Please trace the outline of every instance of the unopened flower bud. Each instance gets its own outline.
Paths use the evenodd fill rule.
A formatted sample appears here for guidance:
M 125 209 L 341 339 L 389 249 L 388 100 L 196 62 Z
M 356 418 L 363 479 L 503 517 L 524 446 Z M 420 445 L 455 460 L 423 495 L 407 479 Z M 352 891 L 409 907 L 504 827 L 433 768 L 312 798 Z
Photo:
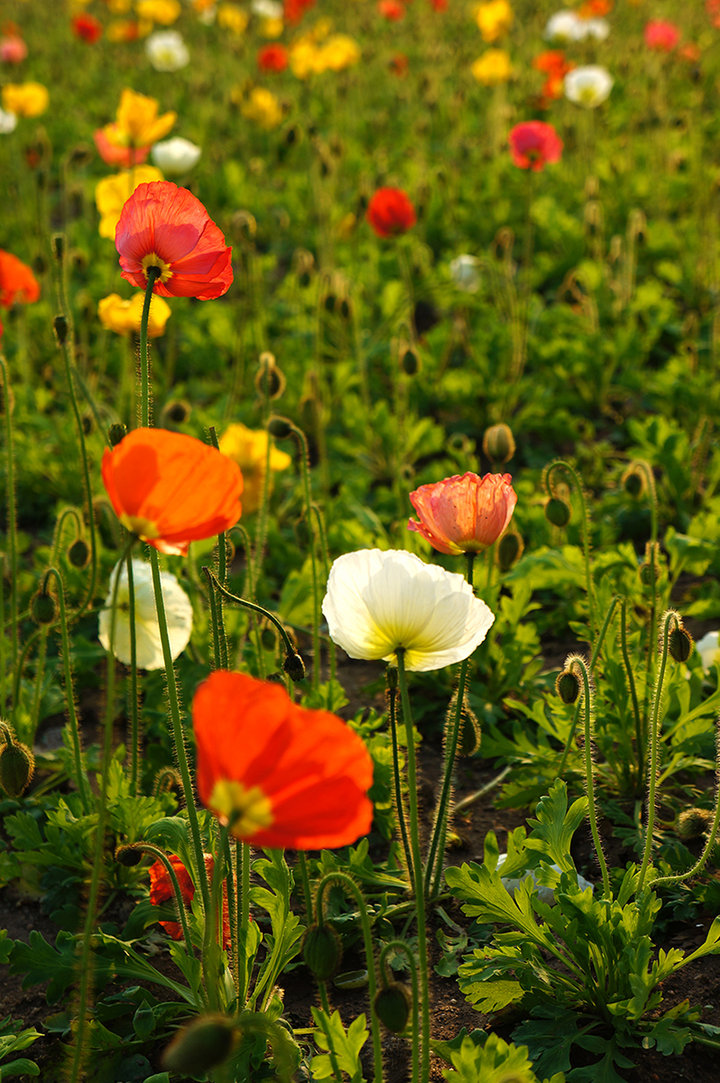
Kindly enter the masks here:
M 416 375 L 420 368 L 420 360 L 416 350 L 411 346 L 407 346 L 402 353 L 400 359 L 400 366 L 405 375 L 412 376 Z
M 471 710 L 466 701 L 461 714 L 461 726 L 458 747 L 458 752 L 460 756 L 469 757 L 475 755 L 480 748 L 482 733 L 479 721 L 475 713 Z
M 52 250 L 54 258 L 60 263 L 64 257 L 66 240 L 65 239 L 65 235 L 61 233 L 57 233 L 52 236 Z
M 501 537 L 496 546 L 496 558 L 501 572 L 506 573 L 518 561 L 524 549 L 524 544 L 520 535 L 514 531 L 510 531 Z
M 484 434 L 482 445 L 484 453 L 494 466 L 498 466 L 507 462 L 514 456 L 516 445 L 512 431 L 506 423 L 499 423 L 487 428 Z
M 39 625 L 52 625 L 57 620 L 58 614 L 58 604 L 56 598 L 49 591 L 41 589 L 32 598 L 30 602 L 30 615 L 34 622 Z
M 259 367 L 255 379 L 255 385 L 257 392 L 272 400 L 279 398 L 286 389 L 286 380 L 284 374 L 277 365 L 274 355 L 268 351 L 264 351 L 259 357 Z
M 336 973 L 342 959 L 342 943 L 336 931 L 326 923 L 309 926 L 306 932 L 303 943 L 303 958 L 308 968 L 318 981 L 326 981 Z
M 712 810 L 696 808 L 689 808 L 680 813 L 677 820 L 677 834 L 683 841 L 689 841 L 700 837 L 709 830 L 714 818 L 714 814 Z
M 570 519 L 570 509 L 567 503 L 559 498 L 552 496 L 545 506 L 545 516 L 550 523 L 561 528 L 566 526 Z
M 580 682 L 577 676 L 572 670 L 566 669 L 561 672 L 558 676 L 555 683 L 556 692 L 565 704 L 574 704 L 577 700 L 580 694 Z
M 143 855 L 143 851 L 138 847 L 131 845 L 122 845 L 117 848 L 114 855 L 117 862 L 126 867 L 135 867 L 142 861 Z
M 161 417 L 164 424 L 169 424 L 175 426 L 185 424 L 190 418 L 192 411 L 192 406 L 187 400 L 181 399 L 171 399 L 163 406 Z
M 397 982 L 390 982 L 376 994 L 373 1005 L 374 1014 L 386 1028 L 393 1033 L 401 1033 L 406 1027 L 409 1017 L 412 1004 L 411 990 L 405 985 Z
M 61 314 L 54 317 L 53 326 L 56 338 L 59 345 L 62 346 L 66 343 L 69 332 L 69 328 L 67 318 Z
M 179 794 L 182 794 L 182 780 L 178 771 L 173 767 L 168 766 L 162 769 L 156 774 L 153 787 L 153 795 L 157 796 L 161 793 L 175 791 Z
M 285 439 L 289 437 L 293 431 L 293 427 L 290 421 L 283 417 L 277 415 L 270 418 L 267 427 L 270 434 L 277 439 Z
M 232 1052 L 235 1039 L 235 1034 L 232 1019 L 218 1013 L 201 1016 L 179 1031 L 162 1056 L 162 1065 L 164 1069 L 186 1076 L 194 1076 L 203 1074 L 225 1062 Z
M 283 669 L 290 677 L 292 681 L 297 683 L 305 678 L 306 672 L 304 661 L 299 653 L 296 652 L 292 653 L 288 653 L 285 658 L 283 664 Z
M 4 744 L 0 750 L 0 785 L 9 797 L 16 798 L 22 794 L 29 784 L 33 777 L 35 764 L 33 754 L 27 746 L 19 742 L 12 740 Z
M 67 557 L 69 562 L 73 567 L 82 568 L 86 567 L 90 558 L 90 548 L 87 542 L 82 538 L 76 538 L 70 545 L 67 550 Z
M 661 558 L 659 546 L 648 541 L 646 545 L 644 561 L 639 568 L 639 573 L 641 581 L 645 586 L 651 586 L 661 577 Z
M 624 491 L 634 499 L 638 499 L 644 494 L 646 487 L 646 482 L 644 474 L 642 471 L 631 465 L 624 473 L 621 480 Z
M 124 423 L 117 422 L 110 425 L 108 432 L 108 440 L 111 446 L 114 447 L 120 443 L 127 433 L 127 429 Z
M 693 646 L 693 642 L 692 638 L 685 628 L 676 626 L 669 632 L 668 643 L 668 648 L 671 655 L 676 662 L 686 662 L 692 652 Z

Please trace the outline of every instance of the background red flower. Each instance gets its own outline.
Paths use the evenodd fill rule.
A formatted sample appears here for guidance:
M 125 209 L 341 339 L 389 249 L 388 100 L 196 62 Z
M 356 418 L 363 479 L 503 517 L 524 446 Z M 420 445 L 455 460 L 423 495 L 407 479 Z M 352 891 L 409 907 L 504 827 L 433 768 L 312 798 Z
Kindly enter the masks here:
M 385 238 L 404 233 L 416 223 L 416 216 L 414 208 L 408 196 L 403 190 L 389 187 L 385 187 L 377 190 L 371 198 L 366 213 L 366 218 L 375 233 L 381 237 Z

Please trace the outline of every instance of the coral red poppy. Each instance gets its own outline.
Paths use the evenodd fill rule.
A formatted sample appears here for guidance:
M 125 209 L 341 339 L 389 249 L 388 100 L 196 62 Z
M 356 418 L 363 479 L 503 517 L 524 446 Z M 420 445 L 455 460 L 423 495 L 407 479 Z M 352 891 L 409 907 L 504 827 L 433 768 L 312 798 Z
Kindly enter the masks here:
M 127 529 L 160 551 L 169 554 L 186 555 L 191 541 L 213 537 L 235 525 L 241 514 L 242 474 L 237 464 L 212 447 L 191 436 L 154 428 L 138 428 L 130 432 L 112 449 L 106 449 L 102 460 L 102 477 L 108 496 L 119 519 Z
M 486 550 L 506 531 L 517 501 L 510 474 L 486 474 L 483 478 L 470 472 L 463 475 L 452 476 L 439 482 L 423 485 L 410 494 L 410 500 L 421 521 L 409 520 L 407 528 L 421 534 L 438 551 L 449 555 Z
M 291 24 L 299 22 L 307 10 L 314 6 L 315 0 L 284 0 L 284 9 L 283 14 L 285 21 Z
M 378 10 L 381 15 L 389 21 L 399 21 L 403 19 L 406 13 L 404 4 L 398 0 L 379 0 L 378 5 Z
M 123 137 L 117 124 L 113 123 L 95 131 L 93 137 L 97 150 L 105 163 L 111 165 L 120 165 L 128 169 L 145 162 L 151 149 L 150 145 L 142 146 L 132 146 L 122 141 Z M 112 137 L 117 134 L 117 141 Z
M 16 303 L 34 303 L 40 297 L 40 287 L 30 268 L 11 253 L 0 249 L 0 306 L 9 308 Z
M 243 674 L 217 670 L 200 686 L 193 701 L 193 720 L 197 749 L 197 786 L 202 801 L 234 835 L 259 847 L 305 849 L 330 848 L 350 844 L 369 831 L 373 808 L 366 794 L 373 780 L 373 763 L 361 739 L 341 719 L 325 711 L 305 709 L 295 704 L 280 685 L 258 680 Z
M 509 133 L 509 142 L 514 164 L 521 168 L 540 172 L 546 164 L 558 161 L 562 155 L 563 143 L 553 126 L 541 121 L 529 121 L 517 124 Z
M 72 27 L 74 35 L 90 44 L 94 44 L 102 36 L 103 30 L 102 23 L 92 15 L 87 13 L 82 13 L 75 16 L 72 20 Z
M 167 902 L 175 902 L 175 895 L 170 877 L 163 862 L 157 859 L 149 868 L 150 886 L 149 898 L 152 905 L 159 906 Z M 184 905 L 189 908 L 195 894 L 195 886 L 186 867 L 177 855 L 171 854 L 169 859 L 177 878 Z M 223 947 L 228 951 L 231 945 L 231 937 L 227 897 L 225 887 L 223 887 Z M 183 937 L 182 925 L 176 921 L 159 921 L 160 925 L 172 939 L 179 940 Z M 208 877 L 213 876 L 214 860 L 212 854 L 203 854 Z
M 679 43 L 681 37 L 679 28 L 672 22 L 665 20 L 650 20 L 644 28 L 644 39 L 648 48 L 656 51 L 669 52 L 676 48 Z
M 367 208 L 366 215 L 367 221 L 378 236 L 385 238 L 404 233 L 416 223 L 416 216 L 414 207 L 406 193 L 401 189 L 385 187 L 377 190 L 373 195 Z
M 115 243 L 120 256 L 123 277 L 139 288 L 145 288 L 148 281 L 148 269 L 154 267 L 160 272 L 153 291 L 164 296 L 177 296 L 213 299 L 225 294 L 232 282 L 231 248 L 226 245 L 222 231 L 211 219 L 202 203 L 187 190 L 167 181 L 157 181 L 139 185 L 124 205 L 115 233 Z
M 11 33 L 6 37 L 0 38 L 0 61 L 7 63 L 18 64 L 25 60 L 28 54 L 28 49 L 26 43 L 18 33 Z
M 260 70 L 271 72 L 281 72 L 287 68 L 289 61 L 287 49 L 279 43 L 276 43 L 265 46 L 258 51 L 257 61 Z
M 559 50 L 547 50 L 535 58 L 532 63 L 534 68 L 539 71 L 545 73 L 546 79 L 542 89 L 542 96 L 546 101 L 558 99 L 563 96 L 565 75 L 575 67 L 574 63 L 567 61 L 563 52 Z

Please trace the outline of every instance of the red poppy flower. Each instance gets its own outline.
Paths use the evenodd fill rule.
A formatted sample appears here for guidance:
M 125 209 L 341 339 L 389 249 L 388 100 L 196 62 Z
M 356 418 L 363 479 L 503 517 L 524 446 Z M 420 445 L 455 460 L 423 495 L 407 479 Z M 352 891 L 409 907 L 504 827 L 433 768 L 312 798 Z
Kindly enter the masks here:
M 307 10 L 314 6 L 315 0 L 284 0 L 284 10 L 283 15 L 286 22 L 293 24 L 299 22 Z
M 512 487 L 510 474 L 486 474 L 483 478 L 469 472 L 464 475 L 452 476 L 440 482 L 423 485 L 410 494 L 410 500 L 421 521 L 409 520 L 407 528 L 421 534 L 436 550 L 449 555 L 485 550 L 497 541 L 507 528 L 515 507 L 517 496 Z
M 203 204 L 187 190 L 167 181 L 158 181 L 139 185 L 124 205 L 116 230 L 115 239 L 124 278 L 139 288 L 146 288 L 148 267 L 156 267 L 160 272 L 153 291 L 164 296 L 178 296 L 212 299 L 223 295 L 232 283 L 231 248 L 226 245 L 222 231 L 210 218 Z
M 372 197 L 367 208 L 366 215 L 367 221 L 378 236 L 385 238 L 404 233 L 414 225 L 416 221 L 415 210 L 407 194 L 401 189 L 386 187 L 377 190 Z
M 404 77 L 407 73 L 409 65 L 409 60 L 406 54 L 398 53 L 393 56 L 389 63 L 389 68 L 392 73 L 399 77 Z
M 509 133 L 509 142 L 514 164 L 521 168 L 540 172 L 546 164 L 558 161 L 562 155 L 563 143 L 552 125 L 538 120 L 518 123 Z
M 268 45 L 260 49 L 257 58 L 258 67 L 262 70 L 272 72 L 280 72 L 286 69 L 288 65 L 288 54 L 286 48 L 282 45 L 277 43 Z
M 575 67 L 574 63 L 567 61 L 563 52 L 558 50 L 547 50 L 535 58 L 532 63 L 535 69 L 546 74 L 546 79 L 542 89 L 542 96 L 546 101 L 559 99 L 564 93 L 564 76 Z
M 168 554 L 186 555 L 191 541 L 213 537 L 235 525 L 241 514 L 240 496 L 243 485 L 242 474 L 237 464 L 213 448 L 190 436 L 161 429 L 139 428 L 130 432 L 112 449 L 106 449 L 102 463 L 102 479 L 114 510 L 125 527 L 158 550 Z
M 677 46 L 680 40 L 680 30 L 674 23 L 664 20 L 651 20 L 646 25 L 644 31 L 644 39 L 647 46 L 652 50 L 664 52 L 670 52 Z
M 101 36 L 103 31 L 103 27 L 101 22 L 91 14 L 82 13 L 75 16 L 72 20 L 72 25 L 73 33 L 79 38 L 93 45 Z
M 40 287 L 30 268 L 11 253 L 0 249 L 0 306 L 9 308 L 16 303 L 34 303 L 40 297 Z
M 170 877 L 163 862 L 157 860 L 149 867 L 150 887 L 149 897 L 152 906 L 159 906 L 169 901 L 175 902 L 175 895 Z M 184 905 L 189 908 L 195 894 L 195 887 L 185 866 L 177 855 L 171 854 L 169 859 L 177 878 Z M 231 945 L 231 936 L 226 889 L 223 885 L 223 947 L 228 951 Z M 182 924 L 174 921 L 160 921 L 159 923 L 172 939 L 179 940 L 183 937 Z M 208 876 L 212 876 L 214 861 L 212 854 L 204 854 L 204 861 Z
M 341 719 L 325 711 L 305 709 L 295 704 L 280 685 L 258 680 L 243 674 L 217 670 L 200 686 L 193 701 L 193 723 L 197 748 L 197 786 L 201 800 L 237 838 L 245 839 L 257 847 L 307 849 L 331 848 L 350 844 L 369 831 L 373 808 L 366 795 L 373 778 L 372 761 L 362 741 Z
M 389 21 L 399 21 L 403 19 L 405 15 L 405 5 L 399 0 L 379 0 L 378 5 L 378 10 L 381 15 Z

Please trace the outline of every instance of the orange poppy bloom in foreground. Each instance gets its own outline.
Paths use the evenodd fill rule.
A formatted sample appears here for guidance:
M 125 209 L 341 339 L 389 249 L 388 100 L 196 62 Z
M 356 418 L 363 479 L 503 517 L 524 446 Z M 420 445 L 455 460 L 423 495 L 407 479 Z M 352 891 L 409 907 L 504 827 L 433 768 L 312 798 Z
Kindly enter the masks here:
M 325 711 L 305 709 L 295 704 L 280 685 L 260 681 L 243 674 L 217 670 L 200 686 L 193 701 L 193 720 L 197 749 L 197 784 L 201 800 L 234 835 L 258 847 L 305 849 L 332 848 L 352 843 L 369 831 L 372 819 L 372 805 L 366 794 L 373 781 L 373 762 L 361 739 L 339 718 Z
M 241 514 L 240 496 L 243 486 L 242 474 L 237 464 L 210 446 L 191 436 L 154 428 L 139 428 L 129 432 L 115 448 L 105 450 L 102 465 L 103 483 L 116 514 L 126 528 L 163 553 L 186 556 L 191 541 L 210 538 L 236 524 Z
M 157 181 L 139 185 L 124 205 L 116 228 L 115 237 L 123 277 L 139 288 L 146 288 L 149 268 L 154 267 L 160 271 L 153 291 L 163 296 L 176 296 L 212 299 L 223 295 L 232 283 L 231 248 L 226 245 L 223 233 L 211 219 L 202 203 L 187 190 L 167 181 Z
M 29 267 L 11 253 L 0 249 L 0 306 L 9 308 L 17 302 L 30 303 L 37 301 L 40 295 L 40 288 L 38 283 Z

